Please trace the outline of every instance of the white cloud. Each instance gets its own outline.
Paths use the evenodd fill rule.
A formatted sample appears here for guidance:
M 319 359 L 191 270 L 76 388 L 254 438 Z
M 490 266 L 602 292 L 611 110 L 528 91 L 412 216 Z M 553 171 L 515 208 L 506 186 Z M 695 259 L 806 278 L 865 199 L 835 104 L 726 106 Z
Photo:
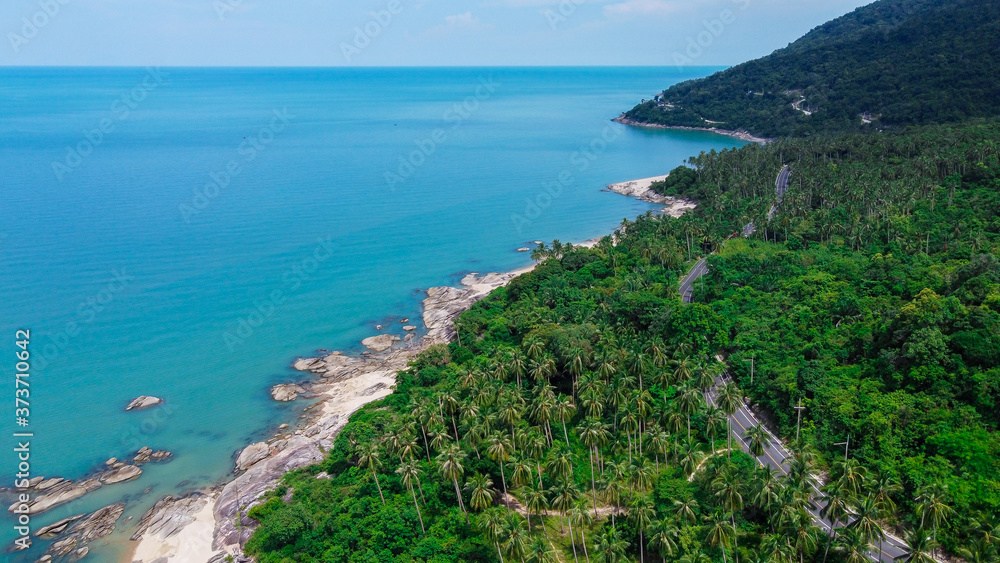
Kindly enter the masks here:
M 606 5 L 603 9 L 604 15 L 609 19 L 631 19 L 637 17 L 656 17 L 663 16 L 674 13 L 681 8 L 676 3 L 663 0 L 628 0 L 618 3 Z

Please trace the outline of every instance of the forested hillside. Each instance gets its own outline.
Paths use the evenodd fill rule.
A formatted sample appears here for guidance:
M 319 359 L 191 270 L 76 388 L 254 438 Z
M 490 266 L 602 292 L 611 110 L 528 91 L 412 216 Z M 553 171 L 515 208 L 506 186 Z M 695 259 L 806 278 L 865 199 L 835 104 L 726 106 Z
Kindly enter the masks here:
M 764 58 L 744 63 L 706 78 L 680 83 L 623 115 L 630 119 L 651 124 L 743 130 L 765 137 L 798 136 L 824 131 L 878 130 L 909 125 L 956 122 L 971 117 L 986 117 L 1000 114 L 1000 84 L 994 79 L 1000 71 L 1000 3 L 990 0 L 880 0 L 819 27 L 792 44 Z
M 1000 507 L 1000 261 L 1000 124 L 985 122 L 866 135 L 825 135 L 702 155 L 673 172 L 660 191 L 699 199 L 698 209 L 680 219 L 648 215 L 638 218 L 591 250 L 554 243 L 535 250 L 540 266 L 477 304 L 456 322 L 460 343 L 430 348 L 398 380 L 395 393 L 355 414 L 324 463 L 289 474 L 279 489 L 248 514 L 261 524 L 245 548 L 261 562 L 514 561 L 859 562 L 881 541 L 883 524 L 905 537 L 919 563 L 940 548 L 974 561 L 996 561 Z M 726 418 L 745 397 L 762 407 L 794 453 L 789 474 L 776 476 L 730 444 Z M 854 522 L 830 537 L 807 514 L 817 474 L 828 478 L 821 495 L 832 520 Z M 680 302 L 677 283 L 694 259 L 712 252 L 710 273 L 697 285 L 692 305 Z M 793 181 L 773 220 L 767 220 L 781 163 L 790 164 Z M 720 389 L 719 408 L 707 406 L 702 393 L 725 368 L 736 380 Z M 761 428 L 751 428 L 741 437 L 755 450 L 768 440 Z M 725 239 L 752 219 L 758 227 L 752 239 Z M 794 441 L 798 401 L 805 407 L 800 440 Z M 846 463 L 842 443 L 849 435 L 852 445 Z

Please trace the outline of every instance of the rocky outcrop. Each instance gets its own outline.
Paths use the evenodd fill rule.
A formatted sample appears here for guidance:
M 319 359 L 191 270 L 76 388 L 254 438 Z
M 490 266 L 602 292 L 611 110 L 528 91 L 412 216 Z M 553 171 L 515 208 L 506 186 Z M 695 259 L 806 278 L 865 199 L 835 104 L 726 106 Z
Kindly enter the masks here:
M 35 533 L 36 536 L 45 539 L 50 539 L 55 537 L 65 531 L 70 524 L 84 517 L 84 513 L 61 520 L 50 525 L 39 528 Z
M 424 305 L 423 319 L 428 332 L 423 341 L 423 345 L 429 345 L 449 342 L 455 337 L 454 320 L 462 313 L 493 290 L 506 284 L 519 274 L 515 273 L 491 273 L 480 276 L 474 273 L 468 275 L 461 280 L 462 287 L 435 287 L 428 290 Z
M 362 343 L 363 345 L 373 351 L 379 353 L 389 349 L 393 344 L 395 342 L 400 340 L 400 338 L 396 336 L 387 334 L 383 334 L 363 339 Z
M 301 386 L 294 384 L 280 384 L 272 387 L 270 393 L 274 401 L 287 402 L 296 400 L 300 394 L 305 393 L 305 391 Z
M 125 411 L 140 410 L 148 408 L 163 403 L 163 399 L 152 396 L 141 396 L 134 399 L 126 406 Z
M 137 540 L 147 532 L 165 537 L 173 536 L 185 526 L 195 520 L 195 514 L 201 510 L 210 499 L 199 492 L 191 495 L 182 497 L 166 496 L 158 501 L 142 516 L 135 532 L 131 537 L 133 541 Z
M 270 454 L 270 446 L 265 442 L 260 442 L 248 446 L 241 452 L 236 461 L 236 472 L 245 471 L 251 466 L 265 458 Z
M 142 469 L 134 465 L 123 465 L 99 476 L 100 483 L 108 485 L 129 481 L 138 478 L 142 473 Z
M 136 479 L 142 474 L 142 469 L 138 466 L 151 461 L 162 461 L 170 458 L 172 454 L 166 451 L 155 451 L 145 446 L 137 452 L 128 463 L 112 458 L 106 461 L 96 473 L 84 480 L 76 482 L 57 477 L 46 479 L 42 477 L 32 478 L 27 489 L 19 489 L 20 492 L 33 491 L 32 500 L 28 504 L 27 514 L 39 514 L 52 508 L 79 498 L 106 485 L 111 485 Z M 22 503 L 16 502 L 7 509 L 12 513 Z
M 97 539 L 110 535 L 114 530 L 125 509 L 125 503 L 121 502 L 100 509 L 86 516 L 77 516 L 41 529 L 36 535 L 43 537 L 50 537 L 62 534 L 67 534 L 54 542 L 47 550 L 47 554 L 53 557 L 63 557 L 72 554 L 73 559 L 79 559 L 86 555 L 89 550 L 88 544 Z M 57 532 L 51 529 L 60 524 L 62 528 Z M 69 523 L 75 522 L 70 528 Z

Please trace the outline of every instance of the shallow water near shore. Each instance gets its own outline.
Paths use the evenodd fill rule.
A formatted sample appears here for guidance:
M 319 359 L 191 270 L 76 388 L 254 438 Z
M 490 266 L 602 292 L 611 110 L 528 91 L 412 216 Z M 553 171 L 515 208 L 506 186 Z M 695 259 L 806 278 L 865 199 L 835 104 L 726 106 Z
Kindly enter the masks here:
M 79 479 L 111 457 L 125 458 L 143 446 L 175 453 L 172 462 L 146 465 L 139 480 L 107 487 L 32 519 L 33 528 L 127 498 L 130 504 L 118 528 L 127 532 L 156 499 L 216 483 L 232 471 L 234 452 L 285 422 L 293 422 L 306 403 L 277 404 L 267 394 L 270 385 L 308 378 L 288 367 L 296 356 L 314 354 L 318 348 L 352 350 L 382 322 L 390 333 L 404 335 L 399 318 L 420 319 L 421 288 L 456 283 L 455 273 L 505 271 L 530 264 L 528 254 L 514 251 L 534 240 L 581 241 L 611 232 L 622 220 L 659 207 L 601 190 L 609 183 L 664 174 L 692 154 L 746 143 L 711 133 L 630 128 L 609 119 L 676 82 L 709 74 L 714 68 L 296 69 L 0 69 L 0 158 L 5 196 L 0 204 L 0 260 L 6 273 L 0 309 L 0 348 L 12 372 L 16 329 L 31 329 L 31 473 Z M 129 400 L 141 394 L 162 397 L 167 403 L 144 412 L 122 412 Z M 92 560 L 113 560 L 121 545 L 92 548 Z M 50 542 L 38 541 L 30 552 L 9 556 L 11 561 L 33 561 Z M 0 460 L 5 485 L 12 483 L 16 459 Z M 1 526 L 0 541 L 13 540 L 11 526 Z M 7 432 L 2 450 L 15 447 Z

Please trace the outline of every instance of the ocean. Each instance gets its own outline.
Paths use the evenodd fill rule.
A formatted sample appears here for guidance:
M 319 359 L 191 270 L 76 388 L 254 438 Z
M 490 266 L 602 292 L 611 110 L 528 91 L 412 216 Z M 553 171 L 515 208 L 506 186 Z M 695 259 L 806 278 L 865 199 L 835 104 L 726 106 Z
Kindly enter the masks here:
M 529 254 L 515 251 L 535 240 L 577 242 L 607 234 L 623 221 L 657 207 L 602 190 L 609 183 L 664 174 L 698 152 L 737 146 L 744 142 L 710 133 L 629 128 L 609 120 L 673 83 L 710 74 L 715 68 L 452 68 L 347 69 L 9 68 L 0 69 L 0 260 L 4 274 L 0 304 L 0 345 L 8 408 L 0 465 L 4 486 L 10 487 L 18 469 L 13 432 L 30 432 L 30 475 L 80 479 L 112 457 L 126 458 L 143 446 L 174 453 L 171 462 L 146 464 L 139 480 L 108 486 L 31 519 L 32 528 L 126 499 L 129 505 L 114 537 L 92 546 L 91 561 L 115 561 L 139 516 L 159 498 L 215 484 L 231 473 L 237 450 L 296 420 L 308 401 L 278 404 L 267 394 L 271 385 L 309 378 L 289 368 L 294 359 L 324 349 L 352 351 L 381 324 L 402 335 L 399 318 L 419 319 L 423 289 L 456 283 L 464 272 L 507 271 L 530 264 Z M 30 391 L 27 427 L 17 427 L 14 400 L 17 330 L 30 330 Z M 130 399 L 142 395 L 162 397 L 166 403 L 150 410 L 123 412 Z M 49 543 L 40 539 L 29 553 L 9 556 L 11 561 L 33 561 Z M 10 514 L 0 536 L 6 545 L 16 537 Z

